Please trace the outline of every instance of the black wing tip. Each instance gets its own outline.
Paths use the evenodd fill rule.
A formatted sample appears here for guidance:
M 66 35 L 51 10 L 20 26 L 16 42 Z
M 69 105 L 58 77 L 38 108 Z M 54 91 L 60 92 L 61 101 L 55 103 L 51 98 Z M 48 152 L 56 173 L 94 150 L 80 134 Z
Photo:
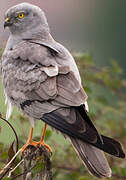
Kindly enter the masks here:
M 124 159 L 126 157 L 124 152 L 119 152 L 119 154 L 113 154 L 113 156 L 119 158 Z
M 123 148 L 120 142 L 118 142 L 119 144 L 118 148 L 119 150 L 119 156 L 117 157 L 121 158 L 125 158 L 126 157 L 124 152 L 123 149 Z
M 121 158 L 125 159 L 124 158 L 126 157 L 121 145 L 120 143 L 120 148 L 118 157 Z
M 122 145 L 120 144 L 121 143 L 115 140 L 116 144 L 112 144 L 115 146 L 113 146 L 116 152 L 117 153 L 113 154 L 115 157 L 122 158 L 124 159 L 125 157 L 125 153 L 124 153 Z
M 42 118 L 40 119 L 42 120 L 49 125 L 63 133 L 66 134 L 71 137 L 76 138 L 77 138 L 92 145 L 96 147 L 113 156 L 120 158 L 125 158 L 125 154 L 123 150 L 122 145 L 116 140 L 109 137 L 107 137 L 103 135 L 98 136 L 97 135 L 98 139 L 97 143 L 92 143 L 89 141 L 88 140 L 86 136 L 78 134 L 75 132 L 75 128 L 70 125 L 72 124 L 69 124 L 65 121 L 63 116 L 58 113 L 57 111 L 52 111 L 54 112 L 44 114 Z M 102 140 L 104 142 L 101 142 L 101 138 Z M 91 127 L 93 126 L 92 124 Z
M 126 153 L 122 153 L 120 156 L 120 158 L 125 158 L 126 157 L 125 154 Z
M 108 144 L 109 146 L 109 152 L 108 153 L 116 157 L 121 158 L 125 158 L 126 157 L 124 151 L 123 152 L 123 147 L 120 142 L 112 138 L 104 136 L 105 135 L 101 135 L 101 136 L 106 147 L 107 147 Z

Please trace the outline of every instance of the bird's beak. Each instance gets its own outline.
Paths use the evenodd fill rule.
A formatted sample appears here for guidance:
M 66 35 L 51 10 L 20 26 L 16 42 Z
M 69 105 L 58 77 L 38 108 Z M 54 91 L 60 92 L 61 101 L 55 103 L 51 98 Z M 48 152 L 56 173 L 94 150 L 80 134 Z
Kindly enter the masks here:
M 4 25 L 4 29 L 8 26 L 12 25 L 11 21 L 10 23 L 10 18 L 8 16 L 5 20 Z

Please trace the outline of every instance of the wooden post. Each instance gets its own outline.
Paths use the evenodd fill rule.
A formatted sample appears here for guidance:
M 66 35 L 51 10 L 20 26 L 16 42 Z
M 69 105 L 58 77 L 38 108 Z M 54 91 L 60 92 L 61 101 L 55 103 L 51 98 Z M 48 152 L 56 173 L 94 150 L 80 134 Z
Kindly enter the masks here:
M 51 168 L 52 170 L 50 158 L 51 156 L 48 150 L 44 147 L 37 146 L 37 148 L 36 148 L 32 146 L 28 146 L 27 150 L 25 151 L 23 156 L 24 160 L 22 167 L 22 180 L 52 180 L 52 173 Z

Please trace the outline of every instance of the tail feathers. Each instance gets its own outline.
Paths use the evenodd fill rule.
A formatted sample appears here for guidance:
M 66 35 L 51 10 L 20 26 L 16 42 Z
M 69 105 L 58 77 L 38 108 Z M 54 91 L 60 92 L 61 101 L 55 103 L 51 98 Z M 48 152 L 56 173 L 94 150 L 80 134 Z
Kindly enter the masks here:
M 90 173 L 98 178 L 111 177 L 111 173 L 112 173 L 108 163 L 104 154 L 103 151 L 102 151 L 97 148 L 78 139 L 76 139 L 69 137 L 72 144 L 75 150 L 79 156 L 86 167 Z

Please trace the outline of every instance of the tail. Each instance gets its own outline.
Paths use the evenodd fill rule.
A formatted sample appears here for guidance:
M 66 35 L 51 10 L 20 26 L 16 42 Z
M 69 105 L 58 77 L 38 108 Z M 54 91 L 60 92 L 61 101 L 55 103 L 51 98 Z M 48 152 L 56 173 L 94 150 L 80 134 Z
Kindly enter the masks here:
M 75 150 L 81 159 L 83 163 L 86 167 L 90 173 L 98 178 L 111 177 L 111 173 L 112 173 L 108 163 L 104 154 L 103 151 L 99 150 L 99 149 L 78 139 L 76 139 L 69 137 L 72 144 Z
M 75 150 L 82 160 L 85 166 L 86 166 L 90 173 L 99 178 L 107 177 L 111 177 L 111 170 L 108 164 L 104 154 L 103 151 L 120 158 L 125 158 L 125 154 L 123 151 L 121 144 L 117 141 L 109 137 L 104 136 L 99 134 L 97 130 L 88 115 L 83 105 L 77 107 L 61 108 L 56 110 L 49 113 L 44 114 L 42 118 L 41 119 L 47 124 L 64 134 L 68 136 Z

